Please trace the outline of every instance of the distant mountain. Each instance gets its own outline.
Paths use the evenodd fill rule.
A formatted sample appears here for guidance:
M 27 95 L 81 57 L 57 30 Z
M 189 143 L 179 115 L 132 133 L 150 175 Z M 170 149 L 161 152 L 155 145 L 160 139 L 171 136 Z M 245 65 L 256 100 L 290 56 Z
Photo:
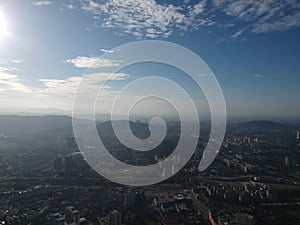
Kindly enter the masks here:
M 291 129 L 295 128 L 291 125 L 279 122 L 277 122 L 266 120 L 257 120 L 255 121 L 250 121 L 242 123 L 240 123 L 240 127 L 254 128 L 265 129 Z
M 3 133 L 13 135 L 23 135 L 28 136 L 42 132 L 47 130 L 56 129 L 63 129 L 67 128 L 72 127 L 72 118 L 68 116 L 56 116 L 52 115 L 46 116 L 26 116 L 6 115 L 0 115 L 0 132 Z
M 249 130 L 256 131 L 259 133 L 263 134 L 270 135 L 273 137 L 277 136 L 286 137 L 290 137 L 294 136 L 297 129 L 297 128 L 294 124 L 278 122 L 270 121 L 266 120 L 262 120 L 260 121 L 252 121 L 241 123 L 238 126 L 240 130 Z
M 72 136 L 72 117 L 68 116 L 59 115 L 37 116 L 30 116 L 8 115 L 0 115 L 0 134 L 3 133 L 9 135 L 17 136 L 22 137 L 45 136 L 57 136 L 55 135 L 64 136 Z M 132 130 L 135 135 L 140 138 L 147 138 L 150 134 L 147 124 L 140 122 L 135 122 L 129 121 L 129 123 Z M 103 132 L 106 137 L 114 135 L 111 120 L 106 122 L 98 122 L 97 125 L 98 130 Z M 125 125 L 128 121 L 122 120 L 118 121 L 115 121 L 121 128 L 126 127 Z
M 112 121 L 106 121 L 108 122 L 98 123 L 97 128 L 100 137 L 104 145 L 107 146 L 110 152 L 114 157 L 133 165 L 150 165 L 155 163 L 154 159 L 156 155 L 162 158 L 166 156 L 170 155 L 175 148 L 179 138 L 175 135 L 169 135 L 173 130 L 179 129 L 173 126 L 173 129 L 167 131 L 167 135 L 163 142 L 161 143 L 155 148 L 149 151 L 142 152 L 133 150 L 128 148 L 124 146 L 116 136 L 113 128 Z M 150 135 L 149 125 L 145 123 L 141 122 L 135 122 L 124 120 L 118 120 L 113 122 L 120 128 L 120 132 L 126 135 L 128 134 L 127 126 L 128 122 L 132 133 L 137 137 L 141 139 L 147 139 Z M 113 148 L 109 147 L 113 145 Z
M 135 135 L 136 136 L 142 139 L 143 139 L 147 138 L 150 134 L 150 131 L 147 124 L 140 122 L 134 122 L 130 121 L 129 120 L 129 125 L 132 131 Z M 105 136 L 109 136 L 114 135 L 114 132 L 111 120 L 106 122 L 100 123 L 97 126 L 98 132 Z M 120 120 L 118 121 L 114 121 L 115 125 L 116 125 L 121 128 L 124 128 L 124 132 L 128 132 L 126 129 L 128 122 L 128 121 L 124 120 Z
M 24 138 L 29 137 L 41 137 L 45 138 L 58 137 L 64 138 L 72 135 L 73 130 L 72 127 L 72 117 L 68 116 L 60 115 L 36 116 L 28 116 L 6 115 L 0 115 L 0 134 L 10 135 Z M 233 124 L 241 129 L 249 129 L 269 132 L 270 131 L 277 131 L 288 134 L 295 133 L 295 131 L 300 129 L 296 124 L 292 124 L 265 120 L 256 120 Z M 133 133 L 139 138 L 143 139 L 149 137 L 150 133 L 148 123 L 129 121 L 130 127 Z M 105 122 L 97 122 L 97 128 L 98 130 L 104 138 L 113 139 L 114 133 L 111 121 Z M 180 133 L 180 128 L 179 124 L 168 123 L 168 128 L 167 135 L 173 136 Z M 122 128 L 126 129 L 125 123 L 129 123 L 124 120 L 114 121 Z

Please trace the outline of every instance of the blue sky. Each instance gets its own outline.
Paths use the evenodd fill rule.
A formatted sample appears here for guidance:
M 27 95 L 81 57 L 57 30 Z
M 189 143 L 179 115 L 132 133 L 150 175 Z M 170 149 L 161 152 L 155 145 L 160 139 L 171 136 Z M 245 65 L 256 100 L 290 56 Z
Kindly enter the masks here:
M 182 1 L 126 0 L 118 0 L 98 1 L 94 0 L 50 1 L 1 0 L 2 24 L 6 23 L 6 32 L 0 32 L 0 112 L 24 111 L 36 108 L 40 109 L 71 112 L 73 98 L 79 79 L 92 62 L 97 62 L 97 58 L 105 51 L 129 42 L 141 40 L 162 40 L 177 43 L 193 51 L 203 59 L 215 74 L 222 88 L 226 102 L 229 115 L 259 116 L 266 115 L 289 117 L 297 117 L 300 113 L 299 97 L 300 93 L 300 44 L 300 3 L 296 0 L 218 0 L 208 1 L 186 0 Z M 117 73 L 117 79 L 110 82 L 107 92 L 109 100 L 118 88 L 140 76 L 154 75 L 152 73 L 163 73 L 168 77 L 178 81 L 180 73 L 168 67 L 143 65 Z M 192 93 L 195 87 L 187 79 L 183 80 L 184 86 Z M 108 61 L 101 61 L 99 66 L 106 67 L 114 66 Z

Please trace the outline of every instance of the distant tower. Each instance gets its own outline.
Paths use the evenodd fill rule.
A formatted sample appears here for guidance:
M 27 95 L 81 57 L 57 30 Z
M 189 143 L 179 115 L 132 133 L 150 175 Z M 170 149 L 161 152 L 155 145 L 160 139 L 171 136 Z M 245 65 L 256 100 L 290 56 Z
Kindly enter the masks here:
M 65 157 L 65 172 L 68 174 L 70 174 L 74 172 L 75 168 L 75 163 L 72 155 L 68 155 L 66 156 Z
M 80 213 L 79 211 L 74 209 L 74 207 L 66 207 L 65 210 L 65 218 L 67 223 L 70 224 L 79 225 L 80 221 Z
M 121 225 L 121 215 L 118 211 L 114 210 L 110 212 L 109 216 L 108 220 L 109 218 L 109 225 Z
M 292 155 L 287 156 L 289 155 L 285 156 L 284 162 L 285 168 L 289 170 L 293 168 L 295 165 L 295 161 Z
M 74 224 L 79 225 L 80 223 L 80 212 L 78 210 L 74 210 L 73 212 L 72 210 L 73 222 Z
M 300 131 L 297 131 L 296 135 L 296 139 L 299 140 L 300 138 Z
M 287 169 L 290 165 L 290 160 L 289 156 L 285 156 L 284 164 Z
M 135 190 L 134 188 L 130 188 L 125 194 L 124 198 L 124 202 L 126 207 L 130 207 L 129 208 L 134 206 L 135 200 L 136 195 Z
M 63 171 L 64 158 L 62 156 L 58 156 L 54 161 L 53 166 L 56 173 L 62 173 Z

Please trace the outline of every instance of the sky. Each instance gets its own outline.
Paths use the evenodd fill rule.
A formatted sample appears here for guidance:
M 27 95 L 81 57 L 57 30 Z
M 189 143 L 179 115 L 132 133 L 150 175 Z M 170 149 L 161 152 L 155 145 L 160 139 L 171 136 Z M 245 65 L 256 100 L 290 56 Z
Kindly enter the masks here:
M 27 112 L 68 113 L 72 111 L 73 99 L 82 76 L 90 74 L 89 91 L 97 91 L 107 77 L 106 70 L 117 66 L 120 62 L 110 59 L 100 58 L 102 54 L 107 53 L 121 45 L 135 41 L 150 40 L 160 40 L 175 43 L 189 49 L 202 58 L 215 75 L 223 91 L 229 116 L 271 116 L 289 118 L 299 117 L 300 113 L 299 97 L 300 93 L 300 2 L 296 0 L 169 0 L 64 0 L 35 1 L 21 0 L 1 0 L 0 8 L 0 113 Z M 208 108 L 203 94 L 183 72 L 167 65 L 145 63 L 141 65 L 134 65 L 117 72 L 114 77 L 106 84 L 103 94 L 104 102 L 98 105 L 98 113 L 108 113 L 109 104 L 121 88 L 140 77 L 157 75 L 173 80 L 185 88 L 200 108 Z M 167 106 L 163 107 L 156 101 L 139 108 L 141 113 L 158 111 L 162 109 L 166 112 L 173 111 Z M 125 105 L 132 100 L 132 95 L 141 95 L 144 90 L 154 84 L 147 84 L 126 95 L 123 102 Z M 93 69 L 99 69 L 97 79 L 94 75 Z M 180 103 L 180 96 L 174 95 Z

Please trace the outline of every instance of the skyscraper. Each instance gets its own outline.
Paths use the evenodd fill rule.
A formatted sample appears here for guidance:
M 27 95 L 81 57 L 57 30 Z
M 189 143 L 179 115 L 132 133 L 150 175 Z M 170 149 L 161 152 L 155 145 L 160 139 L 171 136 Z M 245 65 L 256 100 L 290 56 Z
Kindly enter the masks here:
M 136 195 L 135 190 L 134 188 L 130 188 L 125 194 L 124 199 L 124 203 L 126 207 L 133 207 L 135 202 L 135 199 Z
M 109 217 L 109 225 L 121 225 L 121 214 L 116 210 L 114 210 L 110 212 Z
M 64 161 L 63 157 L 59 155 L 54 161 L 53 166 L 56 173 L 62 173 L 63 171 Z
M 79 211 L 74 209 L 74 207 L 66 207 L 65 210 L 65 214 L 66 222 L 69 223 L 74 223 L 72 224 L 76 225 L 74 224 L 79 225 L 80 217 L 80 213 Z

